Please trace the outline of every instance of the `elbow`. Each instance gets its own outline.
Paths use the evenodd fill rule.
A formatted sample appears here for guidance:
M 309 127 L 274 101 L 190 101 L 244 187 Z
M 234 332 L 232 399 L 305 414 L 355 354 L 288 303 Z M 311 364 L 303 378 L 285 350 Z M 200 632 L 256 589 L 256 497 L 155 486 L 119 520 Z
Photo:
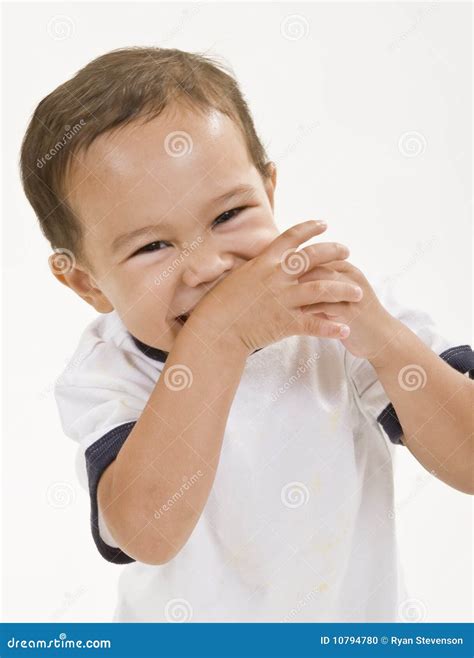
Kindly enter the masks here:
M 142 498 L 137 501 L 136 494 L 132 499 L 122 494 L 117 495 L 113 487 L 112 470 L 110 466 L 101 477 L 98 485 L 97 498 L 98 506 L 107 527 L 119 548 L 127 555 L 136 561 L 151 565 L 162 565 L 171 561 L 178 552 L 173 541 L 168 541 L 157 527 L 153 517 L 153 512 L 141 503 Z
M 457 483 L 452 485 L 452 486 L 459 491 L 468 495 L 474 495 L 474 486 L 472 482 L 464 483 L 465 482 L 461 482 Z
M 117 543 L 120 549 L 136 561 L 146 564 L 156 566 L 167 564 L 178 554 L 178 551 L 168 545 L 164 539 L 149 532 L 144 532 L 136 536 L 130 537 L 130 533 L 125 528 L 122 532 L 114 530 L 114 534 L 117 538 Z
M 123 512 L 118 519 L 109 519 L 110 528 L 115 539 L 121 550 L 138 562 L 154 566 L 159 566 L 169 563 L 178 553 L 180 549 L 173 543 L 150 522 L 145 515 L 128 514 Z
M 474 478 L 472 474 L 471 474 L 470 478 L 465 480 L 461 481 L 459 486 L 456 487 L 458 490 L 469 495 L 474 495 Z
M 113 490 L 113 486 L 106 487 L 107 481 L 102 482 L 102 477 L 98 495 L 98 503 L 102 510 L 103 517 L 113 537 L 121 550 L 136 561 L 155 566 L 163 565 L 168 563 L 175 558 L 187 541 L 198 519 L 194 511 L 190 508 L 178 515 L 174 513 L 174 509 L 162 518 L 157 518 L 155 509 L 142 503 L 150 497 L 130 487 L 126 495 L 122 494 L 117 495 Z
M 439 476 L 445 483 L 459 491 L 468 495 L 474 495 L 474 467 L 472 455 L 465 455 L 464 460 L 461 457 L 456 460 L 457 463 L 444 473 L 444 472 Z
M 142 506 L 138 507 L 124 503 L 120 507 L 116 506 L 114 514 L 109 507 L 106 522 L 112 534 L 122 551 L 137 561 L 149 565 L 158 566 L 166 564 L 173 560 L 187 541 L 190 533 L 177 533 L 176 528 L 169 524 L 165 526 L 159 524 L 154 517 L 154 510 L 148 510 Z
M 157 549 L 156 547 L 144 546 L 134 547 L 130 548 L 130 543 L 127 547 L 127 553 L 137 561 L 153 566 L 160 566 L 168 563 L 177 555 L 176 551 L 163 550 L 163 548 Z
M 472 433 L 472 427 L 470 430 L 469 439 L 462 444 L 465 449 L 464 451 L 460 450 L 459 453 L 463 453 L 463 456 L 457 461 L 456 466 L 458 486 L 456 488 L 460 491 L 469 495 L 474 495 L 474 447 Z

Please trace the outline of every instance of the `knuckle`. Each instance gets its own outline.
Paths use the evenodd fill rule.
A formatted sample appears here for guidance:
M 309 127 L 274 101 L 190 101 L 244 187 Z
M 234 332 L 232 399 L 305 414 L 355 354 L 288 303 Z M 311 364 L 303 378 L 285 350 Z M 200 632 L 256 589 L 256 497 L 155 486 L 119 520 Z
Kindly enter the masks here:
M 310 334 L 314 332 L 315 326 L 317 326 L 315 318 L 312 317 L 311 314 L 307 313 L 302 316 L 302 320 L 303 328 L 304 332 Z
M 334 297 L 341 301 L 347 297 L 347 286 L 344 282 L 338 281 L 336 281 L 334 286 L 333 287 L 333 293 Z
M 311 319 L 311 324 L 313 333 L 315 333 L 319 335 L 324 336 L 326 335 L 326 331 L 325 328 L 327 324 L 327 321 L 323 320 L 325 319 L 321 317 L 314 317 L 314 315 Z
M 310 315 L 307 320 L 307 330 L 311 333 L 316 334 L 323 337 L 329 337 L 338 333 L 334 328 L 334 324 L 323 318 Z
M 327 291 L 327 287 L 324 281 L 319 280 L 313 282 L 314 294 L 314 299 L 313 303 L 315 303 L 320 299 L 324 297 L 324 293 Z
M 326 322 L 325 325 L 324 329 L 325 331 L 325 335 L 328 337 L 333 337 L 338 335 L 339 331 L 338 325 L 335 324 L 331 322 Z
M 361 270 L 359 269 L 351 263 L 347 261 L 347 267 L 351 274 L 355 279 L 356 281 L 360 281 L 363 280 L 364 276 Z

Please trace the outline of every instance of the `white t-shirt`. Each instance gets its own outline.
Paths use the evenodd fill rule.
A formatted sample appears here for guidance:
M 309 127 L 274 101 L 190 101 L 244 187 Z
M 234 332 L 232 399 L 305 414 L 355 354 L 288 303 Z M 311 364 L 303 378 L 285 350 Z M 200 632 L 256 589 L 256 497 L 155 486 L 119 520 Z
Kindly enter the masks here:
M 97 510 L 97 485 L 101 474 L 116 456 L 146 404 L 165 366 L 167 353 L 145 345 L 131 335 L 115 312 L 99 316 L 85 328 L 71 361 L 57 381 L 55 394 L 64 433 L 78 443 L 77 464 L 79 479 L 91 498 L 91 533 L 101 555 L 110 562 L 126 564 L 120 576 L 118 601 L 113 620 L 120 622 L 153 622 L 176 621 L 207 622 L 400 622 L 399 611 L 407 597 L 398 556 L 394 513 L 392 451 L 405 449 L 400 441 L 401 429 L 396 414 L 369 361 L 352 356 L 339 340 L 294 335 L 252 353 L 248 358 L 229 413 L 216 478 L 204 510 L 187 543 L 173 560 L 163 565 L 148 565 L 134 560 L 118 547 Z M 440 336 L 429 314 L 401 306 L 387 285 L 375 289 L 386 309 L 414 331 L 422 341 L 459 371 L 474 376 L 474 353 L 470 347 Z M 199 474 L 190 474 L 176 495 L 181 496 L 195 482 Z

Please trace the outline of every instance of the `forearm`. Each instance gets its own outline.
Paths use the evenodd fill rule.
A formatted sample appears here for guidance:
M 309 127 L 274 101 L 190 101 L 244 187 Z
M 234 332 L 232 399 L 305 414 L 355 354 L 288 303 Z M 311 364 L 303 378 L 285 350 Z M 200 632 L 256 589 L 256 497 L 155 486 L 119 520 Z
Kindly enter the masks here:
M 385 337 L 382 348 L 369 360 L 376 371 L 379 379 L 396 412 L 404 434 L 403 442 L 420 463 L 439 478 L 454 488 L 467 493 L 474 493 L 474 454 L 473 423 L 474 382 L 448 364 L 419 339 L 407 326 L 394 318 L 384 329 Z
M 225 336 L 212 335 L 212 328 L 201 321 L 196 313 L 182 328 L 168 357 L 163 371 L 142 414 L 115 460 L 109 497 L 112 502 L 103 513 L 113 535 L 121 547 L 131 556 L 148 563 L 161 563 L 171 559 L 187 541 L 203 510 L 214 481 L 228 415 L 249 353 L 243 345 L 232 342 Z

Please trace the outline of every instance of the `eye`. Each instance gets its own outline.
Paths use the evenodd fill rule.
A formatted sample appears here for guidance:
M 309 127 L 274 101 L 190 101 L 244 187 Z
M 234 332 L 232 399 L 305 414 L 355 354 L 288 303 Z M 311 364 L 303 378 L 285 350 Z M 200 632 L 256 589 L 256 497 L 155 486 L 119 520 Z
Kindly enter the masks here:
M 138 250 L 133 254 L 132 253 L 132 257 L 141 253 L 163 250 L 161 249 L 157 249 L 156 250 L 155 245 L 166 244 L 166 242 L 164 241 L 155 241 L 153 242 L 148 244 Z
M 221 215 L 215 220 L 215 223 L 222 223 L 218 220 L 222 220 L 222 218 L 224 218 L 224 222 L 228 221 L 237 215 L 246 208 L 244 207 L 239 207 L 225 212 Z
M 221 214 L 215 221 L 216 224 L 223 223 L 229 221 L 242 212 L 247 207 L 239 207 L 234 209 L 227 211 Z M 146 245 L 138 250 L 132 254 L 132 257 L 141 253 L 157 251 L 163 250 L 164 249 L 157 248 L 156 245 L 165 244 L 170 244 L 165 241 L 155 241 Z

